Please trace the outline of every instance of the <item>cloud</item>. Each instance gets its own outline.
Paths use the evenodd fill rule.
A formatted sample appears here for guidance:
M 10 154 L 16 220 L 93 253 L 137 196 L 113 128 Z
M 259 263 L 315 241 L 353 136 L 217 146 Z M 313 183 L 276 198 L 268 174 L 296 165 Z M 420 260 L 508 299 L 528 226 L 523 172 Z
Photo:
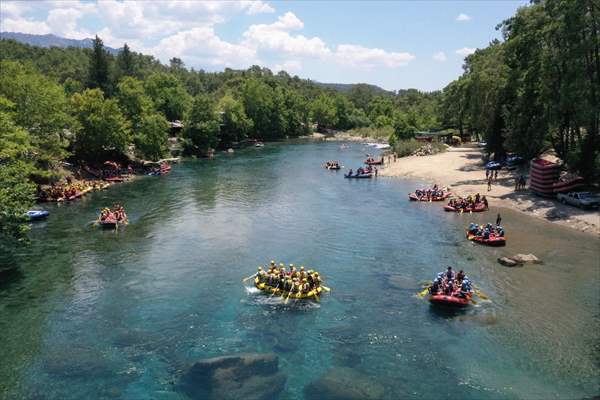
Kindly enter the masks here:
M 301 30 L 305 24 L 300 20 L 291 12 L 287 13 L 279 17 L 277 21 L 271 24 L 264 24 L 252 25 L 243 34 L 243 45 L 258 50 L 277 52 L 283 52 L 294 55 L 315 56 L 322 57 L 328 55 L 331 51 L 319 37 L 308 38 L 302 35 L 294 35 L 289 32 L 292 31 Z
M 259 63 L 255 50 L 242 45 L 233 44 L 222 40 L 216 35 L 213 28 L 207 26 L 205 27 L 198 27 L 187 31 L 183 31 L 168 37 L 161 40 L 158 45 L 150 49 L 151 53 L 156 55 L 160 60 L 164 62 L 173 57 L 178 57 L 183 59 L 186 63 L 194 65 L 205 65 L 240 68 L 245 68 Z
M 441 51 L 437 51 L 439 52 L 434 53 L 432 57 L 435 60 L 441 62 L 445 62 L 447 59 L 445 52 Z
M 467 55 L 473 54 L 476 50 L 476 48 L 470 48 L 464 47 L 456 50 L 455 53 L 464 57 L 469 56 Z
M 248 2 L 241 2 L 244 3 L 250 3 L 248 7 L 247 8 L 246 13 L 249 15 L 253 15 L 265 13 L 271 13 L 275 12 L 275 9 L 269 5 L 269 4 L 262 1 L 252 1 Z
M 380 65 L 392 68 L 398 67 L 406 65 L 416 57 L 412 54 L 404 52 L 388 52 L 384 50 L 376 48 L 367 48 L 359 45 L 347 44 L 337 45 L 335 57 L 338 62 L 344 65 L 368 69 Z
M 456 21 L 462 22 L 466 22 L 471 20 L 472 19 L 469 15 L 462 13 L 456 17 Z

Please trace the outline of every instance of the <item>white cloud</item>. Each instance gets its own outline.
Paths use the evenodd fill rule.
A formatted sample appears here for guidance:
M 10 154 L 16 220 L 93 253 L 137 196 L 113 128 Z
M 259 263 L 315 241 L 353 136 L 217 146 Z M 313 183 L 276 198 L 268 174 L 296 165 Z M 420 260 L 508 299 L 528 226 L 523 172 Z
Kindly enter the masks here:
M 302 35 L 293 35 L 288 32 L 302 29 L 305 25 L 293 13 L 288 12 L 279 17 L 277 21 L 271 24 L 265 24 L 251 25 L 246 32 L 243 33 L 243 45 L 259 50 L 282 52 L 295 55 L 314 56 L 327 56 L 331 51 L 319 37 L 308 38 Z
M 49 11 L 46 22 L 52 32 L 56 35 L 76 39 L 83 39 L 92 36 L 89 32 L 77 28 L 79 18 L 83 17 L 83 12 L 75 8 L 59 8 Z
M 416 57 L 412 54 L 404 52 L 388 52 L 384 50 L 376 48 L 367 48 L 359 45 L 347 44 L 337 45 L 335 57 L 338 62 L 344 65 L 368 69 L 380 65 L 392 68 L 406 65 Z
M 150 49 L 150 52 L 155 55 L 164 62 L 173 57 L 178 57 L 183 59 L 187 63 L 193 65 L 205 65 L 242 68 L 259 63 L 255 50 L 242 45 L 233 44 L 222 40 L 216 35 L 212 27 L 198 27 L 187 31 L 183 31 L 169 37 L 162 39 L 158 45 Z
M 462 13 L 456 17 L 456 21 L 462 22 L 466 22 L 471 20 L 472 19 L 469 15 Z
M 464 47 L 456 50 L 455 53 L 464 57 L 469 56 L 467 55 L 473 54 L 476 50 L 476 48 L 472 48 Z
M 434 53 L 432 57 L 435 60 L 441 62 L 445 62 L 447 59 L 445 52 L 441 51 L 437 51 L 439 52 Z
M 250 15 L 254 15 L 264 13 L 272 13 L 276 10 L 267 3 L 262 1 L 251 1 L 249 2 L 241 2 L 244 3 L 250 3 L 247 8 L 246 14 Z

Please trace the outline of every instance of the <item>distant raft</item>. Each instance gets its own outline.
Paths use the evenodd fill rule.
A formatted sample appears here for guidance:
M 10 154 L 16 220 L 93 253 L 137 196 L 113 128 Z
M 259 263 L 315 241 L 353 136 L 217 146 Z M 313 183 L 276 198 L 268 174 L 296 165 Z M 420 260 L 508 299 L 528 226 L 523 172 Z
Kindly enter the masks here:
M 49 214 L 49 212 L 45 210 L 30 210 L 25 213 L 25 216 L 31 221 L 41 220 L 46 218 Z
M 293 299 L 309 299 L 313 298 L 315 299 L 323 292 L 323 288 L 320 286 L 305 293 L 300 292 L 290 294 L 290 292 L 274 287 L 270 286 L 265 283 L 260 283 L 258 276 L 254 280 L 254 284 L 256 288 L 266 293 L 275 295 L 276 296 L 281 296 L 285 298 L 289 297 Z

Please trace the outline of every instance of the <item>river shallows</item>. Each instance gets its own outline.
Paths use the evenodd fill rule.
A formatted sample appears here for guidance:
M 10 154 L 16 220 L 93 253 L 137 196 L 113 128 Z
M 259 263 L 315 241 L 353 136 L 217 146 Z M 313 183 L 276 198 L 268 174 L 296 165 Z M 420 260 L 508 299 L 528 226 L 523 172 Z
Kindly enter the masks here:
M 0 290 L 0 389 L 6 398 L 78 399 L 83 398 L 162 399 L 185 398 L 174 385 L 187 364 L 201 358 L 244 352 L 275 352 L 280 358 L 280 369 L 289 376 L 282 399 L 303 399 L 303 388 L 334 367 L 354 368 L 385 390 L 385 398 L 442 399 L 575 399 L 598 394 L 599 291 L 598 240 L 503 210 L 503 221 L 509 235 L 506 249 L 482 248 L 464 240 L 464 228 L 471 220 L 495 220 L 495 212 L 474 216 L 444 213 L 439 204 L 414 204 L 406 196 L 418 184 L 407 180 L 383 178 L 362 181 L 344 180 L 341 173 L 322 169 L 324 160 L 337 159 L 355 170 L 369 149 L 357 143 L 342 151 L 336 143 L 274 144 L 211 160 L 189 161 L 175 167 L 169 176 L 144 178 L 99 192 L 74 203 L 51 207 L 49 221 L 33 226 L 33 244 L 17 258 L 20 268 Z M 333 291 L 318 304 L 308 303 L 288 306 L 243 287 L 240 280 L 271 259 L 318 268 Z M 457 315 L 442 314 L 414 296 L 420 281 L 429 279 L 448 264 L 461 268 L 494 300 Z M 89 227 L 100 207 L 119 201 L 125 205 L 131 224 L 117 233 Z M 510 269 L 496 264 L 496 257 L 525 251 L 536 253 L 545 263 Z

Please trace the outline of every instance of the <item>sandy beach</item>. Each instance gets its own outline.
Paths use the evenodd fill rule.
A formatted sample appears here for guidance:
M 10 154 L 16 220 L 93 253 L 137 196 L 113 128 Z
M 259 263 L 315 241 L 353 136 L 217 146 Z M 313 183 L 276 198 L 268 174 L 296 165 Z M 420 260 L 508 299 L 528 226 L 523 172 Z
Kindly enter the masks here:
M 600 235 L 600 212 L 596 210 L 584 210 L 562 204 L 555 200 L 536 196 L 528 190 L 515 191 L 515 178 L 522 174 L 527 175 L 526 169 L 511 171 L 502 170 L 498 172 L 498 179 L 494 182 L 490 191 L 487 190 L 487 182 L 483 165 L 481 148 L 466 145 L 461 147 L 449 147 L 446 152 L 430 156 L 414 156 L 399 158 L 379 171 L 380 176 L 417 178 L 449 188 L 455 195 L 462 196 L 478 193 L 486 195 L 493 206 L 506 207 L 543 219 L 581 231 Z

